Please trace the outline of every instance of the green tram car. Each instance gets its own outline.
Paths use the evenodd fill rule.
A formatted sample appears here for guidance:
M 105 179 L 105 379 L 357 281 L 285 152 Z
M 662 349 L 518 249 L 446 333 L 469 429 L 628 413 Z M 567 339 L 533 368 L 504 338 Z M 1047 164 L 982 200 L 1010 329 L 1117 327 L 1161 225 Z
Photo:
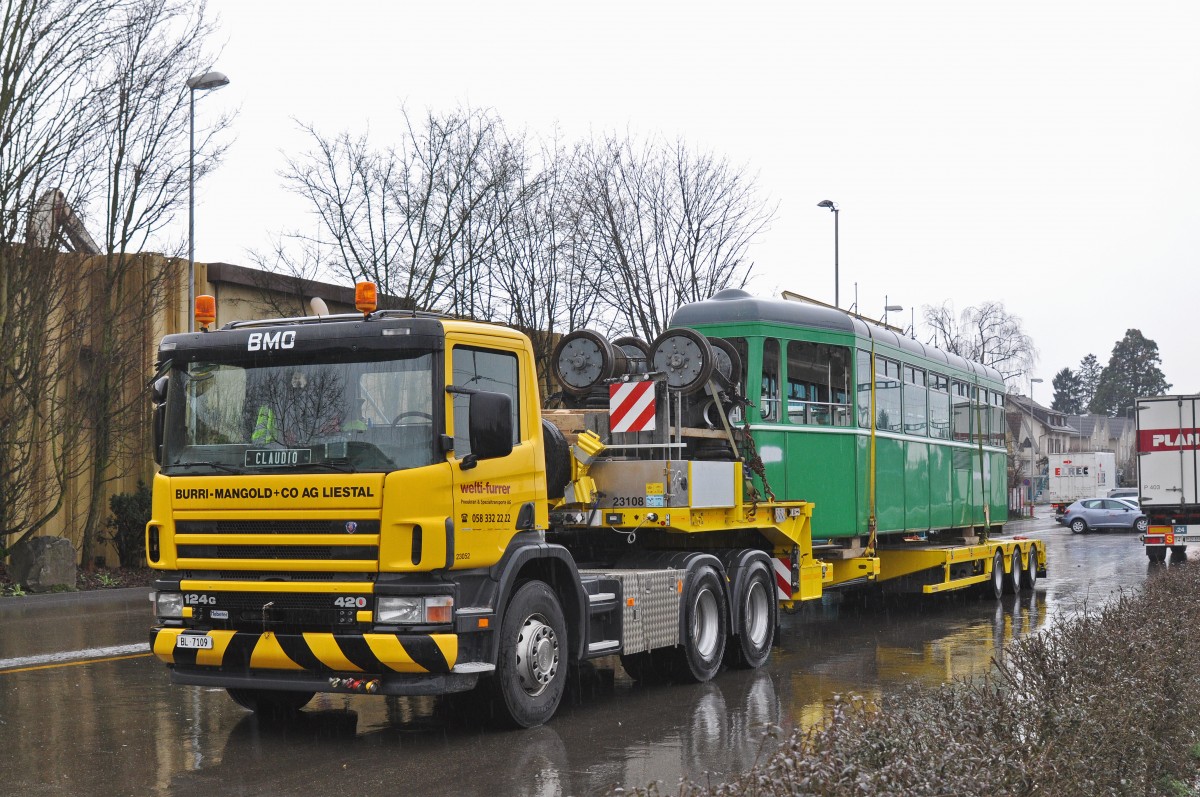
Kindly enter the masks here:
M 895 543 L 980 538 L 999 532 L 1007 517 L 1007 457 L 1005 445 L 1004 384 L 999 372 L 833 308 L 778 299 L 760 299 L 740 290 L 726 289 L 707 300 L 682 306 L 671 319 L 672 327 L 687 327 L 732 343 L 743 361 L 740 381 L 750 402 L 743 412 L 764 467 L 765 481 L 758 486 L 781 500 L 804 500 L 814 503 L 813 535 L 839 547 L 858 548 Z

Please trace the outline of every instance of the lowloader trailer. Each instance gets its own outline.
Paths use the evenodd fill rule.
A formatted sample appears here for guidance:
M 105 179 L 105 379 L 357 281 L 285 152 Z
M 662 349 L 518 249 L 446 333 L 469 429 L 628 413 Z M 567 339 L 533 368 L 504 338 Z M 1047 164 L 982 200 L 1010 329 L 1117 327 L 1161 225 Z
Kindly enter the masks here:
M 550 719 L 560 702 L 571 665 L 615 655 L 634 679 L 711 680 L 722 667 L 761 667 L 775 642 L 780 610 L 836 590 L 883 585 L 927 594 L 978 587 L 994 595 L 1032 586 L 1046 565 L 1040 540 L 988 538 L 998 524 L 960 528 L 958 545 L 906 535 L 830 540 L 817 531 L 820 502 L 772 498 L 750 431 L 737 427 L 740 362 L 716 356 L 707 338 L 687 328 L 668 330 L 651 346 L 630 344 L 627 358 L 593 333 L 564 339 L 554 353 L 556 377 L 576 390 L 565 404 L 588 405 L 600 388 L 614 402 L 634 396 L 635 421 L 620 407 L 542 411 L 534 350 L 525 334 L 504 327 L 417 312 L 374 310 L 374 285 L 357 286 L 359 314 L 234 322 L 212 332 L 212 298 L 199 297 L 196 316 L 203 329 L 163 338 L 153 388 L 157 473 L 146 537 L 147 562 L 157 571 L 151 650 L 169 667 L 172 683 L 222 688 L 246 709 L 274 712 L 299 710 L 318 692 L 389 695 L 438 695 L 481 688 L 510 726 L 533 727 Z

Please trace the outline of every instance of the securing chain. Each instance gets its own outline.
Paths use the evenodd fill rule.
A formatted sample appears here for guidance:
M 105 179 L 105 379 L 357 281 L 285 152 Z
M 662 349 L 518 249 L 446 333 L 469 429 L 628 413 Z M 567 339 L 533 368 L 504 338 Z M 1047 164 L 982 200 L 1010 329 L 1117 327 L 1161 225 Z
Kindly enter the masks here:
M 742 452 L 743 459 L 752 472 L 760 478 L 766 496 L 769 501 L 774 502 L 776 497 L 769 485 L 764 464 L 757 450 L 748 421 L 740 429 L 741 434 Z M 758 495 L 753 499 L 757 503 Z

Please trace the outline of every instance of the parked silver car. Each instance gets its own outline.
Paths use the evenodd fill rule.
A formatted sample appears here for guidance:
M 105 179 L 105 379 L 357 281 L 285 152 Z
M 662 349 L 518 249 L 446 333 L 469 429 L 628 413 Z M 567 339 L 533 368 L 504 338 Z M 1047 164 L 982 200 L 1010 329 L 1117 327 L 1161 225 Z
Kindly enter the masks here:
M 1056 518 L 1058 522 L 1070 528 L 1073 533 L 1080 534 L 1093 529 L 1117 529 L 1145 533 L 1148 527 L 1148 520 L 1136 504 L 1125 499 L 1103 498 L 1094 498 L 1077 501 L 1068 506 L 1065 512 Z

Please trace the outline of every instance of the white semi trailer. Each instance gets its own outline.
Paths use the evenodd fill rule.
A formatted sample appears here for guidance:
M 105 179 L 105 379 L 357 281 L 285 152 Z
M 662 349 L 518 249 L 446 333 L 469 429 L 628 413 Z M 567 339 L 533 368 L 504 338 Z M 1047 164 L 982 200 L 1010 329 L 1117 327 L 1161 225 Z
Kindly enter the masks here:
M 1164 562 L 1169 549 L 1174 556 L 1184 557 L 1188 543 L 1200 543 L 1200 425 L 1200 395 L 1169 395 L 1137 399 L 1137 434 L 1139 499 L 1150 524 L 1142 538 L 1148 558 L 1153 562 Z

